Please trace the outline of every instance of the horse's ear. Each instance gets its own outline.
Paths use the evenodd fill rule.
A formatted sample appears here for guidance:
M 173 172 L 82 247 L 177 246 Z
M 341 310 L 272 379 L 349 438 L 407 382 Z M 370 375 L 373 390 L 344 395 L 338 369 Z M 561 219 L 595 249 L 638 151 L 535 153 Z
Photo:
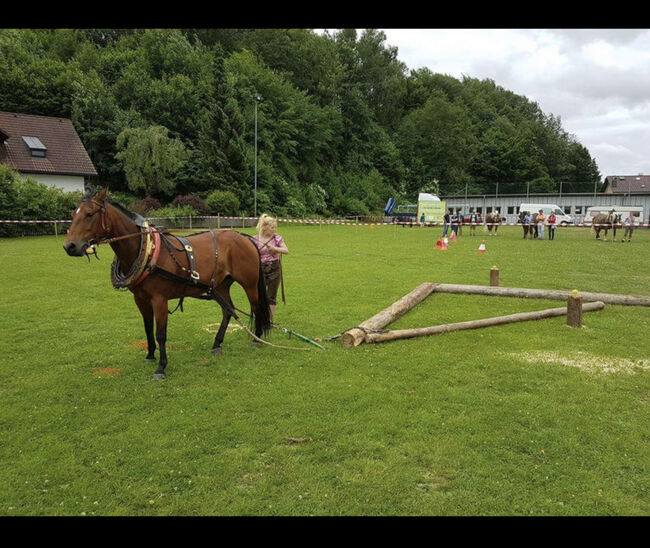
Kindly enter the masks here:
M 104 188 L 95 196 L 95 199 L 100 202 L 105 200 L 107 196 L 107 190 L 108 189 Z

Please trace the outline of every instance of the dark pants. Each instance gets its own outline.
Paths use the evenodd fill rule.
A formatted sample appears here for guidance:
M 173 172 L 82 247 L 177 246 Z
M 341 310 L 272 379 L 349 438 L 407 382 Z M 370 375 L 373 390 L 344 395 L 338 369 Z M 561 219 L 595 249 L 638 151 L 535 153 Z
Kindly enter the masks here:
M 555 227 L 554 225 L 548 225 L 548 230 L 549 240 L 553 240 L 554 239 Z
M 262 266 L 265 278 L 267 291 L 268 299 L 270 305 L 276 305 L 277 292 L 281 281 L 281 267 L 279 259 L 274 261 L 263 263 Z

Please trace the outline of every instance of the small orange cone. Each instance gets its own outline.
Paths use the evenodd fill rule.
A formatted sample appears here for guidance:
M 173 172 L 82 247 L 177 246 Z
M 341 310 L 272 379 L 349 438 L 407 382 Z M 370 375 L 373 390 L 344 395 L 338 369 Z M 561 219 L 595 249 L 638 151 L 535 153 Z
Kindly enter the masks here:
M 436 244 L 436 248 L 438 249 L 442 248 L 442 242 L 440 238 L 439 237 Z
M 451 236 L 451 241 L 457 241 L 457 237 L 455 232 L 453 230 Z
M 482 242 L 479 247 L 477 251 L 479 253 L 484 253 L 486 252 L 486 248 L 485 241 L 482 241 Z

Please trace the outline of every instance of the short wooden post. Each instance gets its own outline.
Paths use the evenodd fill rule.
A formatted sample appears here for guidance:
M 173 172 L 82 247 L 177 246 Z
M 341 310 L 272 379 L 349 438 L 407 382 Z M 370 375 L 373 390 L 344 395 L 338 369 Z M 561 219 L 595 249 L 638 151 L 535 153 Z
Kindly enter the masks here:
M 56 238 L 58 239 L 58 235 L 57 226 L 56 220 L 54 223 L 54 227 L 55 237 Z
M 571 327 L 582 327 L 582 296 L 575 289 L 572 294 L 568 297 L 567 304 L 567 325 Z
M 497 266 L 493 266 L 490 271 L 490 286 L 494 286 L 495 287 L 499 286 L 499 270 Z

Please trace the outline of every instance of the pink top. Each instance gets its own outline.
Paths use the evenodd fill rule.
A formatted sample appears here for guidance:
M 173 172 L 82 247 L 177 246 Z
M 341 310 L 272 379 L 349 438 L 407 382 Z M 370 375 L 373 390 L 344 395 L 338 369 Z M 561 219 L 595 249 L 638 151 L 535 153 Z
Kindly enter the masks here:
M 263 242 L 259 241 L 257 236 L 253 238 L 253 240 L 260 251 L 261 261 L 262 263 L 266 263 L 274 261 L 279 259 L 279 255 L 272 252 L 266 244 L 276 247 L 281 246 L 284 242 L 283 237 L 276 235 L 269 240 Z

